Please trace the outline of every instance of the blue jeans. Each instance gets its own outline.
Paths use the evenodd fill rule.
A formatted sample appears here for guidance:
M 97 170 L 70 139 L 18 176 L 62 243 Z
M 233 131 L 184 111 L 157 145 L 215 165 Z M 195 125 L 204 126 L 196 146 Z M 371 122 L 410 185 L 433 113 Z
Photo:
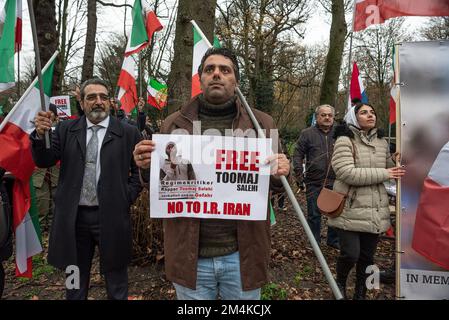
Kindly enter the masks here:
M 175 287 L 178 300 L 214 300 L 219 297 L 224 300 L 260 300 L 261 289 L 243 291 L 242 287 L 240 269 L 240 262 L 239 251 L 229 255 L 210 258 L 198 258 L 197 275 L 196 290 L 190 289 L 175 283 L 173 283 Z
M 321 238 L 321 214 L 318 208 L 317 203 L 317 199 L 321 189 L 319 188 L 313 188 L 308 187 L 306 190 L 307 196 L 307 220 L 316 241 L 320 246 Z M 328 227 L 327 234 L 327 244 L 333 245 L 338 244 L 338 235 L 335 229 L 331 227 Z

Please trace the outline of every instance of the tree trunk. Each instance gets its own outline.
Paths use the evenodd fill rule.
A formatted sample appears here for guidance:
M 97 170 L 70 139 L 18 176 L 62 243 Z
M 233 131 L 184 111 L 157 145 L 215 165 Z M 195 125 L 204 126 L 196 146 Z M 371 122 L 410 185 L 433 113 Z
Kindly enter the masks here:
M 347 33 L 347 25 L 345 19 L 344 0 L 332 0 L 332 21 L 330 33 L 329 51 L 328 52 L 325 71 L 320 94 L 320 104 L 328 104 L 335 105 L 337 94 L 344 47 L 345 38 Z
M 53 0 L 36 0 L 32 2 L 35 16 L 37 33 L 40 58 L 42 69 L 57 49 L 59 42 L 59 36 L 57 30 L 56 12 L 55 1 Z M 60 60 L 57 56 L 54 72 L 52 92 L 53 95 L 60 93 L 60 80 L 62 77 Z
M 174 55 L 168 80 L 169 95 L 168 106 L 168 112 L 171 113 L 179 109 L 184 104 L 190 100 L 191 96 L 192 56 L 193 58 L 193 34 L 191 20 L 195 20 L 208 39 L 212 44 L 214 29 L 216 0 L 190 1 L 192 0 L 179 0 L 178 7 L 178 12 L 176 24 L 176 30 L 174 44 Z
M 96 4 L 96 0 L 88 0 L 88 16 L 87 27 L 86 42 L 83 61 L 82 77 L 81 82 L 83 82 L 93 77 L 94 61 L 95 51 L 96 45 L 95 38 L 97 26 Z

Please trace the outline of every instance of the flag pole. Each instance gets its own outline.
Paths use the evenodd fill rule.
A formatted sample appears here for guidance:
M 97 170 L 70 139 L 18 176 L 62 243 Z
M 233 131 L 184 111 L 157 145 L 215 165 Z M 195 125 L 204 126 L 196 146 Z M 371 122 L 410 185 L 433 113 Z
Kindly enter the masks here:
M 32 32 L 35 55 L 35 62 L 36 70 L 39 86 L 40 97 L 41 107 L 42 111 L 48 111 L 45 102 L 42 74 L 41 66 L 39 49 L 38 44 L 36 24 L 35 19 L 33 5 L 33 0 L 27 0 L 29 9 L 30 21 Z M 48 150 L 50 147 L 50 142 L 49 133 L 47 130 L 45 133 L 45 145 Z
M 396 230 L 395 234 L 396 240 L 396 296 L 397 299 L 405 299 L 401 294 L 401 277 L 400 273 L 401 269 L 401 256 L 403 253 L 401 245 L 401 217 L 402 213 L 401 190 L 401 183 L 399 179 L 396 179 Z M 401 111 L 401 101 L 400 96 L 401 86 L 399 58 L 399 50 L 400 44 L 396 44 L 394 61 L 395 65 L 394 71 L 395 73 L 396 85 L 398 89 L 396 93 L 397 102 L 396 105 L 396 152 L 401 152 L 402 148 L 401 141 L 402 128 Z M 396 162 L 396 166 L 401 166 L 402 156 L 398 164 Z
M 139 97 L 143 96 L 142 95 L 142 79 L 143 75 L 142 60 L 142 49 L 139 53 L 139 62 L 138 66 L 139 84 Z
M 6 125 L 10 118 L 14 113 L 17 108 L 22 102 L 26 97 L 28 94 L 35 86 L 38 81 L 38 78 L 36 77 L 29 86 L 7 115 L 4 119 L 0 125 L 0 133 Z M 42 70 L 42 73 L 45 73 L 47 69 L 48 69 L 50 65 L 59 53 L 58 49 L 52 56 L 46 64 Z
M 18 60 L 17 61 L 18 74 L 17 91 L 18 96 L 20 96 L 20 50 L 18 50 L 17 53 Z
M 308 224 L 293 192 L 285 176 L 281 176 L 280 178 L 289 198 L 304 229 L 315 254 L 319 262 L 327 280 L 337 300 L 344 299 L 340 291 L 325 259 L 318 245 Z M 254 114 L 238 86 L 236 88 L 236 92 L 239 99 L 243 104 L 251 119 L 258 133 L 260 138 L 266 138 L 265 134 L 254 115 Z M 213 45 L 210 43 L 194 20 L 190 21 L 210 49 Z
M 396 56 L 395 52 L 396 48 L 396 44 L 393 44 L 392 53 L 393 76 L 392 85 L 390 91 L 390 105 L 391 103 L 391 99 L 395 99 L 391 92 L 392 92 L 393 88 L 395 88 L 396 84 L 396 69 L 395 65 L 396 61 L 395 62 Z M 391 113 L 389 113 L 389 120 L 388 118 L 389 130 L 388 142 L 389 146 L 391 144 L 392 136 L 392 130 Z M 395 110 L 395 117 L 396 115 L 396 108 Z M 396 107 L 396 102 L 395 104 L 395 109 Z
M 392 125 L 390 121 L 389 120 L 388 131 L 388 145 L 390 146 L 392 138 L 391 136 L 392 132 Z

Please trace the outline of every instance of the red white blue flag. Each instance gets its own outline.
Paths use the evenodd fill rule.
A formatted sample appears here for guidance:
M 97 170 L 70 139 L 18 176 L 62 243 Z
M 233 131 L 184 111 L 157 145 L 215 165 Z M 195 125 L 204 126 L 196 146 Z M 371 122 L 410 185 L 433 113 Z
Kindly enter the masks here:
M 356 62 L 354 62 L 350 86 L 350 92 L 348 104 L 348 110 L 352 105 L 351 101 L 356 98 L 361 100 L 361 102 L 366 103 L 368 103 L 368 97 L 365 90 L 362 79 L 359 72 Z

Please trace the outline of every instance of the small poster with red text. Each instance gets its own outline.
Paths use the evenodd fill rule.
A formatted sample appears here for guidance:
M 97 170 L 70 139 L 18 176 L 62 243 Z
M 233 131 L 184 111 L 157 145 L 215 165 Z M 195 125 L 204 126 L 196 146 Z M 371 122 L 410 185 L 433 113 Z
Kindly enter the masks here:
M 270 165 L 265 163 L 267 158 L 272 154 L 271 139 L 247 138 L 223 136 L 189 135 L 169 135 L 155 134 L 152 138 L 157 145 L 152 154 L 150 186 L 150 218 L 177 218 L 182 217 L 245 220 L 267 220 L 268 193 L 269 189 Z
M 51 97 L 50 98 L 50 103 L 55 105 L 58 117 L 61 119 L 69 119 L 71 116 L 70 101 L 70 97 L 68 96 L 53 96 Z

